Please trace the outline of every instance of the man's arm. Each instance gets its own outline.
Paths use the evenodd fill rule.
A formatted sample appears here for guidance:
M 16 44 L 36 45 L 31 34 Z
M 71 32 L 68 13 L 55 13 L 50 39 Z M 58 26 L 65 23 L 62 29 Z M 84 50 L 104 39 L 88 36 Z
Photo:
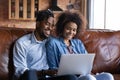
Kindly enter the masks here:
M 25 51 L 26 53 L 24 45 L 19 43 L 18 41 L 17 41 L 14 46 L 13 51 L 13 59 L 15 70 L 15 74 L 18 78 L 22 73 L 23 75 L 24 71 L 25 71 L 29 68 L 27 68 L 26 59 L 26 55 Z

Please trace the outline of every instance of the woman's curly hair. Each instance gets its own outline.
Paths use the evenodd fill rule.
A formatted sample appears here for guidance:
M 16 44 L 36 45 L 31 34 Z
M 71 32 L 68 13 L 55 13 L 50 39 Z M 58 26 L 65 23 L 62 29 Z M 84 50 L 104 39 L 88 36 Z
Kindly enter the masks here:
M 64 12 L 61 14 L 60 15 L 58 18 L 58 20 L 56 24 L 56 34 L 59 36 L 61 36 L 64 30 L 65 25 L 70 22 L 73 22 L 77 24 L 77 35 L 80 31 L 80 30 L 86 27 L 86 20 L 82 14 L 80 13 L 81 14 L 69 12 Z

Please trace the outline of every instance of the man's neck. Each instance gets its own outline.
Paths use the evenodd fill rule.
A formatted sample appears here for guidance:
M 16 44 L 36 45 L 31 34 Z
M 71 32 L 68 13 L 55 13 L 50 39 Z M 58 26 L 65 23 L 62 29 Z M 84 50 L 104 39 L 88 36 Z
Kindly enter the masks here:
M 38 33 L 36 32 L 38 31 L 34 31 L 34 34 L 36 38 L 38 41 L 42 41 L 46 39 L 47 38 L 40 37 Z

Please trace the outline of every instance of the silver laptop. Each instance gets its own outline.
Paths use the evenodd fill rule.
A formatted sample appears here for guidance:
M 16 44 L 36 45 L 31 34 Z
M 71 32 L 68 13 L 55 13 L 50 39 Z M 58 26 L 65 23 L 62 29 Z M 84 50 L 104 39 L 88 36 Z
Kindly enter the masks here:
M 91 73 L 92 68 L 95 55 L 96 54 L 91 53 L 93 54 L 90 53 L 88 54 L 63 54 L 61 57 L 59 66 L 57 75 L 62 75 L 71 74 L 75 74 L 80 75 L 78 74 L 85 75 Z

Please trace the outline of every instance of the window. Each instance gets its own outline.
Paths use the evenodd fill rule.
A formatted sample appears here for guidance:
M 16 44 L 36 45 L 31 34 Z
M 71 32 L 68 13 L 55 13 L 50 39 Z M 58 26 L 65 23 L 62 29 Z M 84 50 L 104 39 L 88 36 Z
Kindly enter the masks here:
M 116 30 L 120 30 L 120 19 L 119 21 L 120 17 L 120 11 L 118 9 L 120 6 L 120 0 L 91 0 L 90 3 L 91 4 L 90 9 L 91 11 L 89 17 L 90 15 L 89 22 L 90 20 L 89 25 L 90 28 L 99 29 L 107 29 Z

